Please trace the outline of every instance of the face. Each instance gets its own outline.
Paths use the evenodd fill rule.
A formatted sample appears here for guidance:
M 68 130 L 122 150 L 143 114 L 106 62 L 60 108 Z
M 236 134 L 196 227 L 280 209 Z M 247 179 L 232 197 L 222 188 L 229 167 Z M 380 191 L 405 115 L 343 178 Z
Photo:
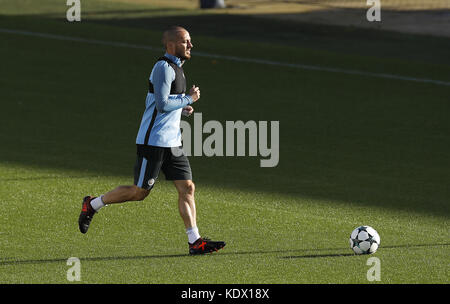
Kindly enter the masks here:
M 178 34 L 177 39 L 175 42 L 175 56 L 176 56 L 183 60 L 187 60 L 191 58 L 191 50 L 193 46 L 191 42 L 191 38 L 188 32 L 186 31 L 180 31 Z

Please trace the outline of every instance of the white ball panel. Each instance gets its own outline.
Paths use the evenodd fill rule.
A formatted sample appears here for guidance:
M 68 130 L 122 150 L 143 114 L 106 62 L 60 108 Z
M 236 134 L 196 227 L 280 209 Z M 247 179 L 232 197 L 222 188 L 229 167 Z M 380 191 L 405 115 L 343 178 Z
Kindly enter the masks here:
M 358 239 L 362 241 L 367 240 L 369 237 L 368 233 L 365 231 L 361 231 L 358 235 Z
M 369 234 L 373 235 L 377 234 L 376 230 L 369 226 L 367 226 L 366 230 Z
M 373 243 L 370 248 L 370 253 L 372 253 L 376 252 L 378 248 L 378 244 L 377 243 Z
M 370 248 L 371 245 L 370 242 L 366 241 L 364 241 L 359 244 L 360 249 L 364 252 L 367 252 Z
M 356 229 L 352 231 L 354 232 L 351 233 L 351 237 L 352 239 L 356 239 L 357 235 L 359 231 L 360 230 Z
M 376 244 L 377 242 L 379 246 L 381 239 L 380 241 L 380 237 L 377 233 L 376 236 L 375 234 L 373 238 L 376 242 Z

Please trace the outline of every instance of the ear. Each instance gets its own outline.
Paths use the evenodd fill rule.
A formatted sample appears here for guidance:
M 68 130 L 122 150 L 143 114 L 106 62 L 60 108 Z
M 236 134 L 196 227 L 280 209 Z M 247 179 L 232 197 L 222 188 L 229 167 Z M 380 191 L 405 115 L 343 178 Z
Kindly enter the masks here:
M 167 41 L 166 44 L 166 50 L 169 51 L 173 51 L 175 50 L 175 46 L 176 46 L 174 41 Z

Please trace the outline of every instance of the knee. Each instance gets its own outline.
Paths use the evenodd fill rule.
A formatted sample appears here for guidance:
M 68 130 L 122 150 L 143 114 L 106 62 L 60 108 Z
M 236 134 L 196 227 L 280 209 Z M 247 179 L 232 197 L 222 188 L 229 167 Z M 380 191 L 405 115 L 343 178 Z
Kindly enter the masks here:
M 191 183 L 188 183 L 186 191 L 186 193 L 190 195 L 194 195 L 195 189 L 195 184 L 193 182 L 189 182 Z
M 150 191 L 151 190 L 148 190 L 135 186 L 133 200 L 136 201 L 141 201 L 143 200 L 149 195 Z
M 191 181 L 189 181 L 181 188 L 180 195 L 188 195 L 193 196 L 195 191 L 195 184 Z

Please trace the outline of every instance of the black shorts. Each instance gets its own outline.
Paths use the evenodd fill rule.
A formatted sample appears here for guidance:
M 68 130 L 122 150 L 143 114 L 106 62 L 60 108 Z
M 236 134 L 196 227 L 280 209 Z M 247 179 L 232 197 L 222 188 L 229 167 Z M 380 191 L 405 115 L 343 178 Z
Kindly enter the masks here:
M 167 180 L 192 180 L 192 174 L 189 162 L 181 147 L 169 148 L 145 145 L 137 145 L 137 157 L 134 172 L 134 184 L 139 187 L 145 189 L 150 190 L 153 186 L 161 170 L 162 170 Z

